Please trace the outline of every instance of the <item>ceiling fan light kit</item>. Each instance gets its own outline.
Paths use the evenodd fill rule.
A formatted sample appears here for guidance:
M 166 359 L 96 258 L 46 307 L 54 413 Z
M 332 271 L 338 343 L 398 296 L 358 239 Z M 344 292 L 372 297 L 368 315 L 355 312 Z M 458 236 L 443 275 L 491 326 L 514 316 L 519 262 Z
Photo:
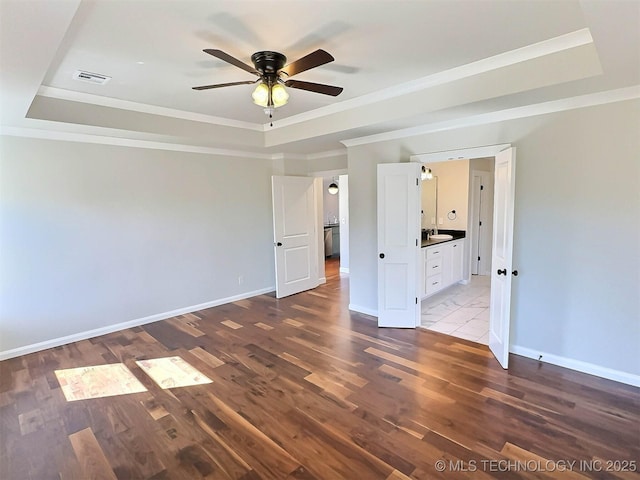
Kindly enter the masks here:
M 270 51 L 262 51 L 254 53 L 251 57 L 254 68 L 220 50 L 214 49 L 205 49 L 204 52 L 209 54 L 259 77 L 259 82 L 252 94 L 253 102 L 257 105 L 263 107 L 266 114 L 271 118 L 275 109 L 288 103 L 289 94 L 284 86 L 332 96 L 338 96 L 344 88 L 327 85 L 295 80 L 291 80 L 287 78 L 302 72 L 333 61 L 333 57 L 324 50 L 319 49 L 285 66 L 286 58 L 282 53 Z M 235 82 L 194 87 L 193 90 L 201 90 L 256 83 L 256 81 Z

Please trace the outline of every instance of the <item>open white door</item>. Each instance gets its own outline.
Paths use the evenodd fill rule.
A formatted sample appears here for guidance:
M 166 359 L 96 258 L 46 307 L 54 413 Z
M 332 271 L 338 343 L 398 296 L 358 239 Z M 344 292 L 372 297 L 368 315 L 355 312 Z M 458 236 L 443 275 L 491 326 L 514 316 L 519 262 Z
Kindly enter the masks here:
M 319 285 L 318 264 L 318 245 L 316 225 L 317 221 L 315 196 L 314 179 L 310 177 L 294 177 L 272 176 L 272 185 L 275 260 L 276 282 L 276 297 L 280 298 L 313 288 Z
M 494 214 L 491 286 L 489 337 L 489 347 L 502 367 L 506 369 L 508 365 L 509 345 L 512 262 L 515 180 L 515 148 L 509 148 L 498 153 L 495 158 L 494 209 Z
M 394 164 L 379 164 L 377 172 L 378 266 L 378 327 L 413 328 L 420 324 L 420 306 L 418 302 L 418 287 L 419 275 L 418 262 L 420 251 L 420 163 L 396 163 Z

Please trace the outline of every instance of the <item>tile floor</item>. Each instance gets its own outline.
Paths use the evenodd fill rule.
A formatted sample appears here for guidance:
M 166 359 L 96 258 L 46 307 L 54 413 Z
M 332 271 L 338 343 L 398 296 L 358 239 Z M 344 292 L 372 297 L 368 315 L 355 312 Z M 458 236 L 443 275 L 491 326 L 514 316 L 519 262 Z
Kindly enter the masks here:
M 421 327 L 450 335 L 488 345 L 490 288 L 490 276 L 481 276 L 473 275 L 469 284 L 465 285 L 459 284 L 454 285 L 422 301 L 421 308 Z

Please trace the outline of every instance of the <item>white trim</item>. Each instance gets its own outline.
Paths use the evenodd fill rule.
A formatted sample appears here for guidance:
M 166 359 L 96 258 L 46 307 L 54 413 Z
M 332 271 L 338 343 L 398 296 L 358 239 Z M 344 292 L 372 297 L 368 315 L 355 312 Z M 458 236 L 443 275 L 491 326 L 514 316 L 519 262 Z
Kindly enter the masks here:
M 32 128 L 12 127 L 0 127 L 0 135 L 32 138 L 109 145 L 137 148 L 197 153 L 233 157 L 237 157 L 272 160 L 274 155 L 247 151 L 169 143 L 136 139 L 79 133 L 57 131 Z
M 405 138 L 432 133 L 523 118 L 612 103 L 640 98 L 640 84 L 628 87 L 578 96 L 491 112 L 447 121 L 439 122 L 366 136 L 343 140 L 340 142 L 349 147 Z
M 350 272 L 349 268 L 347 267 L 340 267 L 339 270 L 340 274 L 341 273 L 349 274 Z
M 326 277 L 321 277 L 319 280 L 319 285 L 324 284 L 326 284 Z
M 142 325 L 209 308 L 256 296 L 272 292 L 276 289 L 272 286 L 266 288 L 187 307 L 182 308 L 137 319 L 82 332 L 37 343 L 0 352 L 0 361 L 71 343 L 88 339 L 126 329 Z
M 350 309 L 349 310 L 360 313 L 375 317 L 377 317 L 378 313 L 377 309 L 372 309 L 350 303 L 348 307 Z
M 306 160 L 313 160 L 334 157 L 343 156 L 347 156 L 348 152 L 345 148 L 340 149 L 332 150 L 322 152 L 314 153 L 306 155 Z
M 573 97 L 476 115 L 447 121 L 428 124 L 361 137 L 343 140 L 339 142 L 348 147 L 411 137 L 426 134 L 516 119 L 629 100 L 640 98 L 640 84 L 629 87 Z M 293 155 L 282 153 L 270 154 L 219 148 L 133 139 L 114 136 L 67 132 L 35 128 L 13 127 L 0 127 L 0 134 L 4 135 L 99 144 L 125 146 L 129 147 L 198 153 L 237 157 L 244 157 L 269 160 L 292 159 L 306 160 L 344 155 L 344 150 L 332 150 L 318 153 Z
M 81 92 L 67 90 L 43 85 L 38 89 L 38 95 L 46 97 L 113 108 L 187 120 L 211 124 L 264 132 L 267 124 L 259 124 L 203 114 L 135 102 Z
M 465 159 L 491 157 L 504 150 L 511 147 L 511 144 L 499 144 L 495 145 L 467 148 L 461 149 L 419 154 L 409 156 L 411 162 L 427 163 L 432 162 L 440 162 L 446 160 Z
M 516 345 L 511 345 L 510 352 L 514 354 L 537 360 L 541 357 L 541 361 L 573 370 L 630 385 L 640 387 L 640 375 L 638 375 L 613 369 L 582 361 L 569 358 Z
M 284 160 L 305 161 L 306 159 L 306 155 L 304 154 L 294 154 L 283 152 L 277 152 L 279 153 L 274 153 L 271 155 L 271 159 L 274 160 Z
M 588 27 L 513 50 L 505 52 L 486 58 L 424 77 L 330 105 L 279 120 L 272 130 L 315 119 L 352 109 L 377 103 L 384 100 L 393 98 L 465 78 L 469 78 L 483 73 L 581 46 L 594 43 Z
M 296 160 L 303 161 L 342 156 L 347 156 L 347 150 L 345 149 L 327 151 L 309 154 L 291 154 L 282 152 L 276 153 L 265 153 L 182 144 L 160 142 L 154 141 L 88 133 L 71 132 L 38 128 L 0 126 L 0 135 L 74 142 L 120 146 L 138 148 L 186 152 L 187 153 L 198 153 L 225 156 L 249 158 L 265 160 Z M 346 172 L 345 168 L 335 172 Z

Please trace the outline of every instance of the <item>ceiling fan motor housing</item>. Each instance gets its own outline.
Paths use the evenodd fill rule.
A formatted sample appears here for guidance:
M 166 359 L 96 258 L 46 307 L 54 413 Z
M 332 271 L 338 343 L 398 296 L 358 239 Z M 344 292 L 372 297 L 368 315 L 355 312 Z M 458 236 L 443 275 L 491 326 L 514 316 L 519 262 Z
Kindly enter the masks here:
M 261 51 L 255 53 L 250 57 L 257 71 L 263 76 L 275 80 L 278 76 L 278 71 L 282 69 L 286 62 L 286 56 L 278 52 L 268 51 Z

